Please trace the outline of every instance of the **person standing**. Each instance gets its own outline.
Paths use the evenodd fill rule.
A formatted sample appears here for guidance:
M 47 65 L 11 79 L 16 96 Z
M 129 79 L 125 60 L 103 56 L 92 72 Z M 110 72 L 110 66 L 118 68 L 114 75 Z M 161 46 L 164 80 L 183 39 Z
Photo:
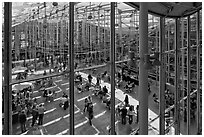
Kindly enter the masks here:
M 27 118 L 26 117 L 25 110 L 22 110 L 19 116 L 19 122 L 20 122 L 22 134 L 23 133 L 26 131 L 26 124 Z
M 43 120 L 45 109 L 43 104 L 40 104 L 39 108 L 38 109 L 39 118 L 38 125 L 42 125 L 43 124 Z
M 36 106 L 34 104 L 32 111 L 32 125 L 31 126 L 33 127 L 38 117 L 38 111 Z
M 129 100 L 128 95 L 126 95 L 124 101 L 125 102 L 125 106 L 128 106 L 129 104 Z
M 91 85 L 92 82 L 92 77 L 90 73 L 88 76 L 88 80 Z
M 105 96 L 108 92 L 108 90 L 105 85 L 103 88 L 103 96 Z
M 121 113 L 122 120 L 122 124 L 124 124 L 125 126 L 126 122 L 127 110 L 125 104 L 121 110 L 122 114 Z
M 97 80 L 96 85 L 99 86 L 100 84 L 100 79 L 101 81 L 100 75 L 100 73 L 97 77 Z
M 88 109 L 88 115 L 89 123 L 92 127 L 92 121 L 91 121 L 93 118 L 93 106 L 92 101 L 90 104 L 89 102 Z
M 128 110 L 129 122 L 130 126 L 132 124 L 133 120 L 133 107 L 135 107 L 131 105 Z

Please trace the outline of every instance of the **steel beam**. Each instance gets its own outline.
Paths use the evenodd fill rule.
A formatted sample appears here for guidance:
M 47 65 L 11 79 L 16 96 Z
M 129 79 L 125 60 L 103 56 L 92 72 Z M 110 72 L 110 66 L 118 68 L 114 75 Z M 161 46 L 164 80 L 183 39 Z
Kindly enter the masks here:
M 11 35 L 12 31 L 12 25 L 11 27 L 12 21 L 12 3 L 10 2 L 4 2 L 4 57 L 3 55 L 4 59 L 4 83 L 5 85 L 3 93 L 4 95 L 4 117 L 3 134 L 6 135 L 11 135 L 12 133 L 12 92 L 10 83 L 11 81 L 11 64 L 12 60 L 11 53 L 12 39 Z
M 166 81 L 165 72 L 166 68 L 165 61 L 165 54 L 163 54 L 165 50 L 166 46 L 165 41 L 165 19 L 161 17 L 160 18 L 160 31 L 159 35 L 160 37 L 159 41 L 160 51 L 161 55 L 160 53 L 160 59 L 161 65 L 159 69 L 159 83 L 160 81 L 159 88 L 159 113 L 160 117 L 159 122 L 159 129 L 160 135 L 165 135 L 165 104 L 166 106 L 165 101 L 165 85 Z
M 70 67 L 69 65 L 70 73 L 69 81 L 70 83 L 69 88 L 70 92 L 69 90 L 70 102 L 70 135 L 74 135 L 74 2 L 69 2 L 69 31 L 69 54 L 70 60 L 69 58 Z
M 111 43 L 110 52 L 111 56 L 110 54 L 111 68 L 111 135 L 114 135 L 115 133 L 115 7 L 116 3 L 115 2 L 111 2 L 111 14 L 110 12 L 111 16 L 110 15 L 111 19 L 111 29 L 110 33 L 111 37 L 110 41 Z
M 139 52 L 140 57 L 139 70 L 139 109 L 139 130 L 140 128 L 139 134 L 142 135 L 148 135 L 148 87 L 148 71 L 145 69 L 144 62 L 145 64 L 144 59 L 145 54 L 148 54 L 148 3 L 146 2 L 142 2 L 140 3 L 139 22 L 139 47 L 140 45 Z

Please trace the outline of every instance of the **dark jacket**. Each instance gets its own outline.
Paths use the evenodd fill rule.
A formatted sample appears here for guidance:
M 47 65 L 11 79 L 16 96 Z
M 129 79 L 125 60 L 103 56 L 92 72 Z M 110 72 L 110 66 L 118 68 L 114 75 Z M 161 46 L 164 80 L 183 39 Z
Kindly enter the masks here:
M 127 114 L 127 109 L 126 108 L 122 108 L 121 110 L 122 114 L 122 116 L 126 116 Z
M 64 106 L 66 108 L 70 107 L 69 106 L 69 101 L 67 101 L 69 100 L 65 101 Z
M 33 117 L 37 117 L 38 115 L 38 111 L 35 109 L 32 110 L 32 115 Z
M 19 116 L 19 122 L 21 123 L 25 123 L 26 121 L 26 117 L 25 113 L 21 113 Z

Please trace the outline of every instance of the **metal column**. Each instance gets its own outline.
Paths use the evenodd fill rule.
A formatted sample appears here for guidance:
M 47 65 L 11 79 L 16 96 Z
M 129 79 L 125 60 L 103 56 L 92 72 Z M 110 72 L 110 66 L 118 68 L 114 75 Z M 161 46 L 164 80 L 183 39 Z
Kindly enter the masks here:
M 140 57 L 139 70 L 139 130 L 140 128 L 139 134 L 142 135 L 147 135 L 148 133 L 148 72 L 145 68 L 144 63 L 144 55 L 147 54 L 148 54 L 148 3 L 146 2 L 141 2 L 140 5 L 140 10 L 139 15 L 140 13 L 139 20 L 139 47 L 140 45 L 139 52 Z
M 161 65 L 159 69 L 159 83 L 160 81 L 159 88 L 159 100 L 160 98 L 159 103 L 160 101 L 159 108 L 159 113 L 160 117 L 159 122 L 159 129 L 160 135 L 165 135 L 165 104 L 166 106 L 165 101 L 165 86 L 166 80 L 165 73 L 166 67 L 165 58 L 165 54 L 162 53 L 164 53 L 166 48 L 165 39 L 165 18 L 160 17 L 160 33 L 159 38 L 160 54 L 161 52 L 160 57 Z
M 168 65 L 167 69 L 168 67 L 167 72 L 167 82 L 170 83 L 170 75 L 171 77 L 170 70 L 170 53 L 167 53 L 167 65 Z M 168 42 L 167 47 L 167 51 L 171 50 L 170 49 L 170 29 L 171 31 L 170 27 L 170 23 L 168 21 L 167 27 L 168 31 L 167 29 L 167 36 L 168 38 L 167 42 L 168 40 L 167 44 Z
M 110 58 L 111 64 L 111 135 L 114 135 L 115 133 L 115 4 L 116 4 L 115 2 L 111 2 L 111 11 L 110 15 L 111 19 L 111 29 L 110 33 L 111 37 L 110 41 L 111 41 L 110 53 L 111 53 L 110 57 L 112 58 Z
M 69 2 L 69 31 L 69 57 L 70 69 L 69 67 L 70 71 L 70 77 L 69 81 L 70 83 L 69 87 L 70 91 L 69 90 L 70 98 L 70 135 L 74 135 L 74 2 Z
M 187 19 L 187 135 L 189 135 L 190 131 L 190 96 L 191 84 L 190 69 L 191 68 L 190 61 L 191 57 L 190 53 L 191 55 L 190 48 L 191 48 L 190 45 L 190 16 L 188 16 Z
M 200 112 L 201 114 L 200 110 L 200 106 L 201 108 L 200 103 L 201 103 L 200 100 L 201 96 L 200 95 L 200 49 L 201 51 L 200 44 L 200 11 L 198 11 L 197 14 L 197 25 L 196 23 L 197 29 L 197 134 L 200 134 L 200 129 L 201 131 L 200 124 L 201 119 L 200 115 L 201 117 Z
M 4 75 L 4 83 L 5 85 L 3 93 L 4 93 L 4 119 L 3 134 L 6 135 L 11 135 L 12 133 L 12 95 L 10 81 L 11 83 L 11 61 L 12 63 L 11 56 L 11 45 L 12 39 L 11 34 L 12 30 L 11 26 L 12 22 L 12 3 L 10 2 L 4 2 Z
M 98 37 L 97 42 L 97 52 L 99 53 L 98 56 L 99 54 L 98 58 L 99 56 L 98 60 L 100 63 L 101 59 L 101 53 L 102 49 L 101 44 L 101 39 L 100 28 L 101 30 L 100 25 L 100 8 L 99 6 L 98 13 L 98 32 L 97 36 L 98 34 L 97 39 Z
M 118 11 L 118 14 L 119 14 L 119 45 L 121 50 L 121 54 L 120 55 L 121 57 L 119 58 L 120 61 L 121 57 L 123 57 L 123 51 L 124 49 L 123 49 L 124 47 L 122 46 L 122 15 L 121 15 L 121 11 Z M 122 55 L 122 56 L 121 55 Z
M 181 54 L 182 58 L 182 68 L 181 73 L 182 79 L 181 79 L 182 81 L 182 85 L 181 92 L 183 92 L 179 94 L 182 96 L 179 97 L 184 98 L 185 94 L 184 93 L 185 89 L 185 85 L 184 76 L 185 78 L 184 68 L 185 54 L 185 50 L 182 50 L 181 52 L 182 56 Z M 184 19 L 182 19 L 181 26 L 181 44 L 182 46 L 180 47 L 184 48 L 184 30 L 185 32 L 184 25 Z M 184 102 L 183 100 L 181 105 L 184 109 Z
M 179 59 L 180 53 L 179 55 L 180 51 L 179 52 L 180 48 L 180 32 L 179 25 L 180 21 L 177 17 L 175 20 L 175 96 L 174 94 L 175 98 L 175 109 L 174 113 L 175 117 L 175 134 L 178 135 L 180 134 L 180 121 L 179 117 L 180 113 L 180 77 L 179 73 L 180 69 Z

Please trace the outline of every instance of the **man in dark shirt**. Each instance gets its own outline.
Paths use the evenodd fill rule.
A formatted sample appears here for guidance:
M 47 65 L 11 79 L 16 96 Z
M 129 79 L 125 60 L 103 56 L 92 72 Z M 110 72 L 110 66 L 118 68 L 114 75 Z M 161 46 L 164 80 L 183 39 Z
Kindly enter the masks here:
M 97 80 L 96 85 L 100 86 L 98 85 L 100 85 L 100 81 L 101 79 L 99 74 L 97 77 Z
M 32 125 L 31 126 L 33 127 L 38 117 L 38 112 L 36 106 L 34 104 L 32 111 L 32 117 L 33 115 L 32 120 Z
M 24 110 L 20 113 L 19 117 L 19 121 L 21 126 L 21 130 L 23 134 L 26 130 L 26 125 L 25 124 L 27 119 L 26 118 L 25 110 Z
M 69 107 L 69 103 L 68 98 L 64 103 L 64 110 L 65 110 Z
M 89 123 L 92 127 L 92 121 L 91 121 L 93 118 L 93 106 L 92 101 L 90 104 L 89 102 L 88 109 L 88 113 Z
M 125 126 L 126 122 L 127 110 L 125 106 L 125 104 L 121 110 L 122 115 L 121 113 L 122 120 L 122 124 L 124 124 Z
M 88 78 L 88 80 L 91 85 L 92 79 L 92 77 L 89 73 Z
M 103 96 L 107 95 L 105 94 L 108 93 L 108 90 L 105 85 L 103 88 Z

